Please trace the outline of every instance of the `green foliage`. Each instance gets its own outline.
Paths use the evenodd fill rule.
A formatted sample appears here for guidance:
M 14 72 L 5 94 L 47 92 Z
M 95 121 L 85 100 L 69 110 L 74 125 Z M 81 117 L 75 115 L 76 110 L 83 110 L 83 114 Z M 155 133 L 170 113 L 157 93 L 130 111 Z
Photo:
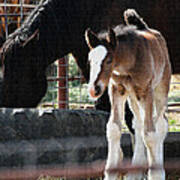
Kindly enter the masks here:
M 179 117 L 180 117 L 178 113 L 168 113 L 168 117 L 169 129 L 170 132 L 180 132 L 180 128 L 179 123 L 180 125 L 180 121 Z M 168 99 L 168 103 L 175 103 L 180 102 L 180 90 L 178 89 L 173 89 L 169 92 Z
M 175 125 L 176 124 L 176 120 L 175 120 L 171 118 L 169 118 L 168 121 L 169 121 L 169 125 Z
M 68 71 L 69 77 L 73 77 L 81 75 L 80 74 L 79 69 L 72 55 L 70 55 L 72 54 L 68 55 L 69 63 L 68 62 L 69 66 Z
M 173 119 L 175 118 L 170 117 L 168 118 L 169 128 L 169 132 L 180 132 L 180 126 L 178 126 L 178 124 L 177 120 Z
M 55 81 L 50 81 L 49 80 L 48 85 L 47 91 L 45 96 L 42 100 L 41 102 L 43 103 L 52 102 L 57 100 L 57 88 L 56 88 L 58 83 Z M 57 77 L 57 63 L 55 63 L 51 65 L 47 68 L 47 70 L 46 75 L 47 73 L 47 78 L 52 77 Z
M 42 100 L 42 103 L 56 101 L 57 99 L 57 89 L 54 88 L 57 87 L 57 82 L 49 82 L 48 84 L 48 88 L 45 96 Z
M 168 101 L 169 102 L 180 102 L 180 89 L 179 91 L 175 91 L 169 92 Z
M 92 103 L 94 102 L 89 100 L 89 96 L 87 92 L 87 86 L 88 86 L 87 84 L 83 84 L 83 85 L 78 86 L 80 87 L 75 87 L 71 86 L 69 89 L 69 101 L 73 103 L 81 104 L 81 103 L 85 104 L 83 103 L 94 104 Z
M 70 81 L 68 82 L 69 90 L 69 102 L 73 104 L 77 104 L 77 108 L 79 104 L 87 104 L 92 105 L 93 103 L 93 102 L 89 100 L 89 97 L 87 89 L 88 89 L 88 85 L 84 83 L 85 84 L 82 84 L 80 79 L 78 80 Z M 69 77 L 82 77 L 82 76 L 78 67 L 73 57 L 74 56 L 69 55 Z
M 70 104 L 77 104 L 77 106 L 78 108 L 80 104 L 86 104 L 84 103 L 93 104 L 93 102 L 89 100 L 87 89 L 87 84 L 82 84 L 81 80 L 79 79 L 78 80 L 68 81 L 69 96 L 69 100 Z M 48 82 L 48 89 L 45 97 L 43 98 L 42 103 L 49 103 L 56 102 L 57 104 L 57 90 L 58 92 L 57 86 L 58 86 L 57 82 Z M 80 78 L 81 76 L 81 74 L 77 65 L 72 55 L 70 54 L 69 53 L 67 60 L 68 58 L 68 77 L 70 78 Z M 56 64 L 56 71 L 54 68 L 52 73 L 51 70 L 48 70 L 48 71 L 53 77 L 57 77 L 57 62 Z

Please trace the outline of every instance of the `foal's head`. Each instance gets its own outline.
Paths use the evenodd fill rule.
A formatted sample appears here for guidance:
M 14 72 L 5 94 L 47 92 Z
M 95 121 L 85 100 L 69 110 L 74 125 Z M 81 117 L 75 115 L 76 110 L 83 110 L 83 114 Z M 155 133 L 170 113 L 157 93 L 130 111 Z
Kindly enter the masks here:
M 89 91 L 91 97 L 96 99 L 100 97 L 103 93 L 108 85 L 112 70 L 113 58 L 114 52 L 116 45 L 116 41 L 115 32 L 111 29 L 109 29 L 108 34 L 107 32 L 106 38 L 101 39 L 97 37 L 97 35 L 90 30 L 88 29 L 85 34 L 86 38 L 86 41 L 90 49 L 89 55 L 90 69 Z

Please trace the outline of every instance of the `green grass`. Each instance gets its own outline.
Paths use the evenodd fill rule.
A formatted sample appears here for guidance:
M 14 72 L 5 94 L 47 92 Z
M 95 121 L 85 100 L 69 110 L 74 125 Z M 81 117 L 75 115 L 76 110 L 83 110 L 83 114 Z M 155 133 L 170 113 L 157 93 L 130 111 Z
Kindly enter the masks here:
M 180 132 L 180 113 L 168 113 L 167 116 L 168 117 L 169 129 L 170 132 Z M 168 96 L 168 103 L 175 103 L 180 102 L 180 85 L 178 84 L 171 84 L 171 88 L 169 93 Z M 180 80 L 175 78 L 178 78 L 173 76 L 172 78 L 172 82 L 177 82 Z M 180 108 L 180 107 L 173 107 L 173 109 L 176 108 Z

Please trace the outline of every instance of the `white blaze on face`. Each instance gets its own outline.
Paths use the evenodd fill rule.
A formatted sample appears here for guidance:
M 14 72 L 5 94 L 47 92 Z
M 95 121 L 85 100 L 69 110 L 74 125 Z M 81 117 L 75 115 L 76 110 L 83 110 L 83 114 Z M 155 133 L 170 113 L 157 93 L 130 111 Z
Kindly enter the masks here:
M 90 77 L 90 84 L 93 84 L 96 80 L 97 79 L 99 74 L 101 71 L 101 65 L 108 52 L 106 48 L 107 47 L 105 47 L 101 45 L 98 46 L 90 51 L 89 53 L 89 57 L 88 57 L 91 63 L 90 64 L 91 68 Z

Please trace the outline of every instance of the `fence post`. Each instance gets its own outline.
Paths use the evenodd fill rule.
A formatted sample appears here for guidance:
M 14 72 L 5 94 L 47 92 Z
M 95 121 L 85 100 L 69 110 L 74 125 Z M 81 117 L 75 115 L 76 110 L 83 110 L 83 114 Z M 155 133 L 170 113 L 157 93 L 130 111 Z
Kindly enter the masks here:
M 68 62 L 68 58 L 66 57 L 62 58 L 58 61 L 58 75 L 59 79 L 58 84 L 58 108 L 61 109 L 67 109 L 68 107 L 68 80 L 67 82 L 68 78 L 68 74 L 67 70 Z

